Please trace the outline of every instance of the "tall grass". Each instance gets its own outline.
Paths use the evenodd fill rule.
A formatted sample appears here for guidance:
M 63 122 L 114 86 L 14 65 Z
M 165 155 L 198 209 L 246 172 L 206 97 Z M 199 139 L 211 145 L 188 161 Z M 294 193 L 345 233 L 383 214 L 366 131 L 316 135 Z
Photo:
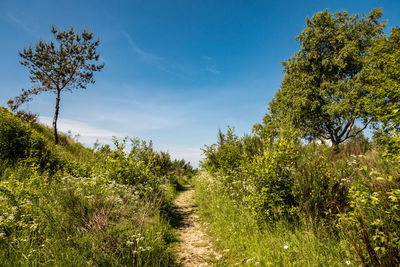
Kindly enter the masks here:
M 265 266 L 271 265 L 286 266 L 341 266 L 349 264 L 355 266 L 360 263 L 356 257 L 351 251 L 351 246 L 340 236 L 328 235 L 320 233 L 318 228 L 308 224 L 306 219 L 296 224 L 286 222 L 282 220 L 271 224 L 258 222 L 248 209 L 225 194 L 226 192 L 216 179 L 206 172 L 202 172 L 195 180 L 196 196 L 196 201 L 199 207 L 200 213 L 205 222 L 209 224 L 210 232 L 215 234 L 214 240 L 218 248 L 224 255 L 219 265 L 231 265 L 252 266 L 256 265 Z
M 192 172 L 191 166 L 183 161 L 173 161 L 167 153 L 154 151 L 151 144 L 132 138 L 132 149 L 128 154 L 125 149 L 127 138 L 121 142 L 115 141 L 115 147 L 102 146 L 95 149 L 86 148 L 66 135 L 60 135 L 61 145 L 53 145 L 50 128 L 33 122 L 27 122 L 1 107 L 0 110 L 0 266 L 35 266 L 39 265 L 52 266 L 174 266 L 175 256 L 170 244 L 176 240 L 176 235 L 168 220 L 173 200 L 179 186 Z

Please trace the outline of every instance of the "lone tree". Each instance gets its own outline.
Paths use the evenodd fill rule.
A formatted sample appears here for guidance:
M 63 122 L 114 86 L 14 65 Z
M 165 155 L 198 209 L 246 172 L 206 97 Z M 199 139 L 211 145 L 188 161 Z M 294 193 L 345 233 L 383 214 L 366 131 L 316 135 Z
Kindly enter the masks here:
M 381 37 L 385 22 L 380 21 L 382 14 L 381 9 L 373 9 L 370 13 L 361 17 L 357 15 L 350 15 L 344 11 L 332 14 L 327 11 L 317 13 L 310 19 L 306 20 L 306 27 L 296 39 L 300 44 L 301 48 L 294 56 L 283 63 L 285 76 L 278 92 L 269 107 L 271 116 L 279 119 L 281 124 L 289 123 L 302 132 L 303 137 L 310 139 L 328 140 L 337 148 L 339 144 L 363 131 L 368 125 L 370 121 L 361 103 L 361 99 L 368 95 L 369 88 L 360 82 L 357 77 L 365 65 L 366 55 L 374 40 Z M 360 130 L 354 131 L 356 123 Z
M 51 33 L 52 31 L 56 42 L 52 41 L 48 44 L 41 39 L 32 49 L 31 45 L 18 54 L 22 57 L 20 63 L 28 68 L 31 80 L 35 85 L 32 89 L 26 90 L 22 89 L 22 94 L 9 101 L 9 105 L 12 110 L 16 110 L 21 104 L 30 100 L 32 95 L 36 95 L 42 92 L 49 91 L 56 93 L 56 100 L 54 116 L 52 125 L 53 129 L 54 142 L 57 144 L 59 140 L 57 132 L 57 121 L 59 113 L 61 94 L 63 90 L 71 91 L 78 88 L 85 89 L 89 83 L 94 83 L 94 72 L 99 71 L 104 67 L 104 64 L 98 64 L 99 56 L 96 50 L 99 44 L 99 40 L 93 40 L 93 32 L 89 32 L 85 30 L 78 34 L 72 26 L 69 30 L 59 30 L 52 25 Z

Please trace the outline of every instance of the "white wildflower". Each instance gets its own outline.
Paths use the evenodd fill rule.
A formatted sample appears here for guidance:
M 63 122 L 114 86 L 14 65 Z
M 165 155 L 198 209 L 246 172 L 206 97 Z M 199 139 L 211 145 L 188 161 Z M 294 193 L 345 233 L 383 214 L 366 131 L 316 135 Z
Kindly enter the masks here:
M 351 261 L 346 261 L 347 266 L 348 265 L 351 265 Z
M 256 259 L 256 257 L 252 257 L 254 258 L 251 258 L 247 260 L 246 259 L 246 263 L 248 263 Z
M 283 247 L 285 250 L 289 248 L 289 246 L 288 245 L 284 245 Z

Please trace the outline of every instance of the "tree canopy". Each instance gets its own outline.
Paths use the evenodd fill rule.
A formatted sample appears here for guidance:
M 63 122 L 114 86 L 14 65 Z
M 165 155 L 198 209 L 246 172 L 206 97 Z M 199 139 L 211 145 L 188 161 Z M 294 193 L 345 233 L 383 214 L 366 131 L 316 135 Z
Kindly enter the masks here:
M 12 110 L 16 110 L 22 103 L 31 100 L 31 96 L 43 92 L 50 91 L 56 93 L 56 102 L 53 123 L 54 142 L 58 144 L 57 126 L 57 122 L 59 111 L 61 91 L 65 90 L 72 91 L 72 89 L 80 88 L 85 89 L 87 84 L 94 83 L 94 72 L 99 71 L 104 67 L 104 64 L 96 64 L 100 56 L 96 49 L 99 44 L 99 40 L 93 40 L 93 33 L 85 30 L 78 34 L 72 26 L 69 30 L 58 30 L 53 26 L 51 30 L 56 42 L 52 41 L 47 43 L 41 39 L 34 47 L 30 46 L 19 53 L 22 59 L 20 63 L 29 69 L 30 79 L 34 86 L 28 90 L 23 89 L 21 94 L 14 99 L 9 101 L 9 105 Z
M 300 50 L 291 58 L 283 62 L 285 76 L 279 90 L 270 104 L 269 109 L 272 117 L 277 119 L 281 124 L 291 124 L 302 133 L 303 137 L 311 139 L 317 138 L 323 140 L 329 140 L 335 146 L 356 135 L 366 128 L 370 121 L 359 100 L 368 95 L 368 88 L 363 85 L 357 77 L 365 65 L 366 55 L 374 40 L 380 38 L 386 22 L 379 21 L 382 15 L 381 9 L 373 9 L 369 14 L 361 16 L 355 15 L 349 15 L 345 10 L 331 15 L 327 10 L 317 13 L 311 19 L 307 18 L 306 27 L 296 39 L 300 44 Z M 359 132 L 352 131 L 357 124 L 361 125 Z
M 385 36 L 375 41 L 369 50 L 368 59 L 368 63 L 361 73 L 360 78 L 365 85 L 369 88 L 369 94 L 365 96 L 363 103 L 365 103 L 365 109 L 374 120 L 383 123 L 380 125 L 383 129 L 400 131 L 400 27 L 394 27 L 389 36 Z

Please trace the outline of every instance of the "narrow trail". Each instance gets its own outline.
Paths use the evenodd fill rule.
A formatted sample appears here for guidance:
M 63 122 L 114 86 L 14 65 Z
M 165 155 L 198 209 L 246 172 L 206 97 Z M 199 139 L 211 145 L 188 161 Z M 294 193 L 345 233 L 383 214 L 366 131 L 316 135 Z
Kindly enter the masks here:
M 177 249 L 178 263 L 184 266 L 212 266 L 214 265 L 206 261 L 213 258 L 218 260 L 221 256 L 212 249 L 211 243 L 204 230 L 204 226 L 200 222 L 197 214 L 197 208 L 194 201 L 194 189 L 190 186 L 185 186 L 184 191 L 180 193 L 175 201 L 176 211 L 179 218 L 178 232 L 180 241 Z

